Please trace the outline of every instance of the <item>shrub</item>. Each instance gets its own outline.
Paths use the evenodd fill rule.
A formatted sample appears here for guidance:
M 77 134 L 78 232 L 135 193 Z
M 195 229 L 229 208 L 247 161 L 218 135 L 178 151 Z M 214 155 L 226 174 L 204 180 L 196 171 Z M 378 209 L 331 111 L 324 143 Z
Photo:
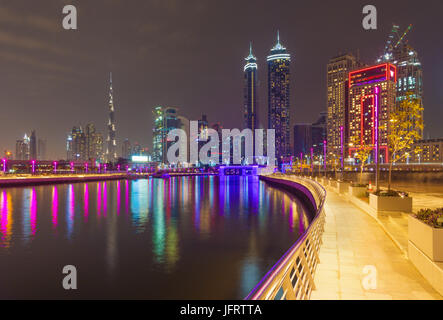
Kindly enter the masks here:
M 422 209 L 414 216 L 418 219 L 435 228 L 443 228 L 443 208 L 438 208 L 436 209 Z
M 378 196 L 387 197 L 408 197 L 408 193 L 404 192 L 397 191 L 391 190 L 380 190 L 373 193 L 373 194 Z
M 368 184 L 358 183 L 352 183 L 351 186 L 354 187 L 368 187 Z

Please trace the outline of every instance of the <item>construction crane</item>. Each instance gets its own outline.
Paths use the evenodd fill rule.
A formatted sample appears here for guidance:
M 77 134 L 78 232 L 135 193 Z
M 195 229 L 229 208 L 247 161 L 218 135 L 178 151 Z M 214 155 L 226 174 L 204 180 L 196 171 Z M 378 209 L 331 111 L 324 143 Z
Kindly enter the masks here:
M 391 61 L 393 57 L 393 52 L 404 40 L 406 36 L 410 31 L 412 28 L 412 24 L 410 24 L 403 34 L 400 36 L 398 32 L 400 27 L 397 25 L 393 24 L 393 26 L 385 46 L 383 54 L 381 55 L 377 61 L 377 62 L 386 61 Z
M 403 34 L 398 41 L 394 47 L 394 49 L 398 47 L 403 41 L 407 34 L 409 33 L 413 26 L 411 25 L 413 24 L 410 24 Z

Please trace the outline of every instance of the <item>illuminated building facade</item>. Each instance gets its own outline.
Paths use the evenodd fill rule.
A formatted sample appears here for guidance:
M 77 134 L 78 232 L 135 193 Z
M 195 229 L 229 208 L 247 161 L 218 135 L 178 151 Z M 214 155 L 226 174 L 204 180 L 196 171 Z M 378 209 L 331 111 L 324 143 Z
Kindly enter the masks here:
M 340 129 L 342 126 L 347 133 L 349 120 L 348 119 L 348 99 L 349 95 L 348 90 L 348 76 L 350 71 L 361 65 L 356 58 L 351 54 L 346 54 L 331 58 L 327 66 L 327 141 L 328 153 L 335 153 L 338 157 L 341 153 L 341 140 Z M 345 145 L 349 141 L 344 141 Z
M 432 139 L 420 140 L 415 143 L 414 148 L 419 148 L 419 152 L 411 154 L 410 162 L 421 163 L 443 163 L 443 138 L 438 139 Z
M 386 44 L 384 52 L 377 61 L 379 63 L 393 63 L 397 68 L 397 94 L 396 103 L 397 107 L 400 107 L 401 102 L 405 100 L 408 94 L 412 94 L 412 99 L 417 100 L 422 108 L 424 107 L 423 102 L 423 73 L 422 66 L 418 58 L 418 54 L 408 43 L 406 39 L 407 34 L 411 31 L 413 25 L 409 25 L 404 33 L 400 37 L 398 33 L 400 26 L 393 24 L 393 28 Z M 414 124 L 413 129 L 419 133 L 419 136 L 423 138 L 423 130 Z M 398 36 L 398 40 L 394 40 L 396 35 Z M 421 119 L 423 119 L 423 115 L 422 113 Z M 410 120 L 414 122 L 414 118 Z
M 244 128 L 248 128 L 252 130 L 257 129 L 258 121 L 257 84 L 257 61 L 256 57 L 252 53 L 252 44 L 250 44 L 250 51 L 248 57 L 245 58 L 246 62 L 244 69 Z
M 30 160 L 36 160 L 37 158 L 37 139 L 35 130 L 32 130 L 31 133 L 29 140 L 29 150 Z
M 108 123 L 107 128 L 108 126 L 108 131 L 106 151 L 106 162 L 112 162 L 117 159 L 116 144 L 116 135 L 115 116 L 115 112 L 113 96 L 112 73 L 110 75 L 109 104 L 109 116 Z
M 348 112 L 349 124 L 345 141 L 349 141 L 349 155 L 352 159 L 355 149 L 362 145 L 369 146 L 374 148 L 378 140 L 380 151 L 380 163 L 389 162 L 388 140 L 389 126 L 389 115 L 395 109 L 396 97 L 396 84 L 397 78 L 395 65 L 389 63 L 385 63 L 353 71 L 349 73 L 349 114 Z M 374 163 L 375 150 L 370 157 L 370 161 Z M 376 127 L 380 128 L 377 133 Z
M 96 160 L 103 161 L 103 138 L 102 134 L 97 132 L 94 124 L 87 124 L 85 131 L 86 147 L 86 151 L 85 160 Z
M 167 136 L 169 132 L 174 129 L 182 129 L 183 125 L 178 114 L 178 108 L 172 107 L 168 107 L 156 106 L 153 110 L 153 118 L 154 122 L 153 129 L 153 147 L 152 160 L 156 162 L 167 163 L 167 152 L 168 148 L 173 142 L 167 140 Z
M 268 129 L 275 129 L 275 153 L 277 161 L 281 163 L 285 157 L 291 156 L 290 137 L 290 65 L 291 57 L 287 52 L 286 48 L 281 45 L 278 33 L 276 45 L 271 50 L 270 54 L 267 58 L 268 70 Z
M 74 126 L 71 132 L 68 136 L 67 141 L 67 161 L 82 161 L 86 160 L 87 152 L 86 134 L 83 131 L 82 127 L 78 127 Z
M 30 160 L 30 138 L 25 134 L 23 139 L 17 140 L 16 143 L 16 148 L 15 159 L 18 160 Z
M 423 109 L 423 73 L 422 66 L 418 58 L 418 54 L 410 45 L 405 44 L 395 49 L 393 53 L 394 61 L 397 67 L 397 107 L 399 107 L 402 101 L 406 99 L 407 93 L 412 93 L 412 98 L 418 100 Z M 423 130 L 418 128 L 414 130 L 418 130 L 420 137 L 423 137 Z M 421 118 L 423 119 L 423 114 Z

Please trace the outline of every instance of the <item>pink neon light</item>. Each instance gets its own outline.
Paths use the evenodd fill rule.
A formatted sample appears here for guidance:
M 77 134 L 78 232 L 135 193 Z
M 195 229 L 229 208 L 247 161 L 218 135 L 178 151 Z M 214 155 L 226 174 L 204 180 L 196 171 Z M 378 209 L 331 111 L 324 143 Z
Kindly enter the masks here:
M 326 158 L 327 142 L 325 139 L 323 142 L 323 147 L 324 151 L 323 149 L 324 155 L 323 163 L 324 165 L 324 170 L 326 170 Z
M 343 130 L 344 130 L 343 126 L 340 126 L 340 135 L 341 151 L 341 167 L 343 170 L 344 164 L 344 141 L 343 141 L 344 139 L 343 132 L 344 134 Z
M 31 234 L 34 236 L 36 232 L 37 222 L 37 200 L 36 191 L 34 187 L 31 192 L 30 207 L 30 218 Z
M 52 192 L 52 220 L 53 228 L 56 229 L 58 222 L 58 193 L 57 188 L 58 187 L 54 186 Z
M 385 64 L 381 64 L 373 66 L 366 68 L 356 70 L 349 73 L 348 78 L 348 87 L 351 88 L 352 86 L 351 79 L 353 75 L 364 72 L 369 70 L 373 70 L 379 68 L 383 66 L 385 66 L 385 78 L 386 80 L 390 80 L 390 71 L 392 67 L 394 69 L 395 77 L 394 75 L 395 81 L 396 83 L 397 79 L 397 76 L 396 67 L 393 65 L 389 63 L 383 63 Z M 370 78 L 366 76 L 365 80 Z
M 379 145 L 379 97 L 378 99 L 379 91 L 379 87 L 375 87 L 375 106 L 374 125 L 374 129 L 375 133 L 374 138 L 374 142 L 376 147 L 375 150 L 375 163 L 377 164 L 379 161 L 379 149 L 378 151 Z
M 57 171 L 57 162 L 55 161 L 53 162 L 54 168 L 54 173 L 58 172 Z
M 85 220 L 87 220 L 89 215 L 89 195 L 88 184 L 85 184 L 84 187 L 84 216 Z

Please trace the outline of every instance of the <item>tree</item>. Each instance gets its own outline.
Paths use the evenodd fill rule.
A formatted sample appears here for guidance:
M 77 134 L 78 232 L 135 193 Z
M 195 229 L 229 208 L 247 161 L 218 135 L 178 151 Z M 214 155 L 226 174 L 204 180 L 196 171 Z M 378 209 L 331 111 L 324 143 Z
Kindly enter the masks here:
M 388 141 L 391 157 L 389 169 L 388 191 L 390 191 L 391 186 L 392 168 L 393 164 L 405 158 L 412 153 L 416 154 L 420 152 L 420 148 L 416 147 L 414 149 L 414 143 L 421 138 L 421 133 L 424 127 L 422 114 L 423 110 L 419 99 L 417 99 L 413 93 L 408 92 L 405 99 L 395 111 L 390 114 Z
M 351 136 L 351 140 L 350 147 L 354 146 L 356 148 L 355 151 L 354 157 L 360 161 L 360 184 L 362 184 L 363 174 L 363 170 L 366 163 L 373 149 L 373 147 L 368 145 L 365 145 L 363 141 L 362 142 L 359 136 L 353 136 L 352 138 Z

